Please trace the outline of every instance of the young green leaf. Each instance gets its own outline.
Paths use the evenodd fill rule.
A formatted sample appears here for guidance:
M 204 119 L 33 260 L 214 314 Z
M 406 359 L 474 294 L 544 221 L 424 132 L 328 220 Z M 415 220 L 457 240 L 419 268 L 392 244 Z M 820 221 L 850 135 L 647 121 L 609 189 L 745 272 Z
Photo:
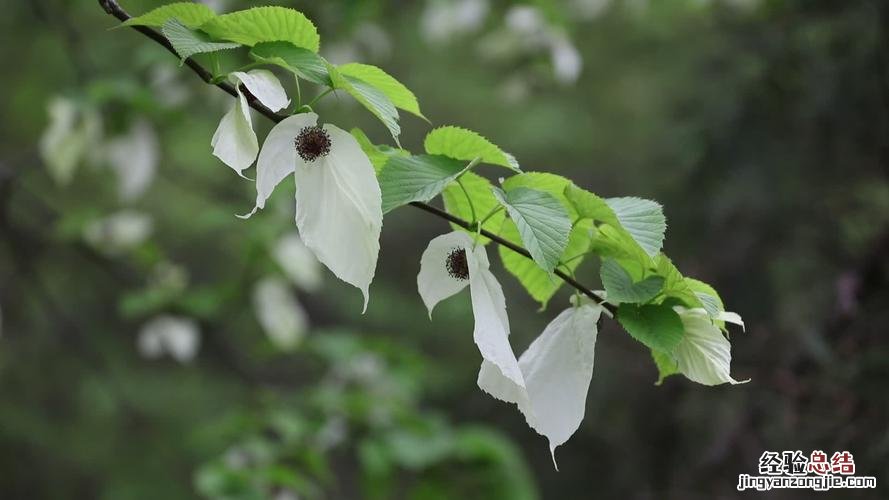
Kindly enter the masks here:
M 660 251 L 663 244 L 666 228 L 666 222 L 661 205 L 653 201 L 632 197 L 606 199 L 605 201 L 614 212 L 621 225 L 644 250 L 652 257 L 656 256 Z
M 520 171 L 519 164 L 513 156 L 505 152 L 478 133 L 455 126 L 445 126 L 434 129 L 427 134 L 424 143 L 425 150 L 429 154 L 439 154 L 460 160 L 469 161 L 480 158 L 482 162 L 506 167 L 516 171 Z
M 352 128 L 349 133 L 358 141 L 361 148 L 371 161 L 377 175 L 379 176 L 383 168 L 390 158 L 394 156 L 406 157 L 411 155 L 408 151 L 398 148 L 394 148 L 384 145 L 377 145 L 373 144 L 363 131 L 358 128 Z
M 208 53 L 223 50 L 236 48 L 241 45 L 231 42 L 213 42 L 208 35 L 188 28 L 176 18 L 171 18 L 164 23 L 161 30 L 165 37 L 170 41 L 177 53 L 181 57 L 180 67 L 187 58 L 199 53 Z
M 320 39 L 314 24 L 298 11 L 284 7 L 270 6 L 268 7 L 257 7 L 231 13 L 212 18 L 200 28 L 216 39 L 228 40 L 249 46 L 253 46 L 262 42 L 285 41 L 314 52 L 319 51 Z
M 607 301 L 614 304 L 627 303 L 646 303 L 655 297 L 663 287 L 665 279 L 660 276 L 650 276 L 638 282 L 633 282 L 631 277 L 615 259 L 604 259 L 600 271 L 600 276 L 607 295 Z
M 356 63 L 349 63 L 337 67 L 340 73 L 348 77 L 356 78 L 376 88 L 389 98 L 395 107 L 399 108 L 425 119 L 421 112 L 417 98 L 409 89 L 396 79 L 378 67 L 371 65 Z
M 502 184 L 504 190 L 507 191 L 520 187 L 524 187 L 546 192 L 550 194 L 562 203 L 572 220 L 578 216 L 577 212 L 564 194 L 567 186 L 571 184 L 570 180 L 562 176 L 546 172 L 540 172 L 532 171 L 513 175 L 505 179 Z
M 564 188 L 564 195 L 576 211 L 579 217 L 599 221 L 614 226 L 619 226 L 620 224 L 614 212 L 604 199 L 588 191 L 578 187 L 571 182 Z
M 373 114 L 386 126 L 393 138 L 398 145 L 398 137 L 401 131 L 398 121 L 399 115 L 394 105 L 385 94 L 371 85 L 359 79 L 341 74 L 337 68 L 328 63 L 327 68 L 330 76 L 333 88 L 344 90 L 354 98 Z
M 493 194 L 507 210 L 511 218 L 515 222 L 524 245 L 538 265 L 548 273 L 552 272 L 566 248 L 572 225 L 564 206 L 554 197 L 548 193 L 523 187 L 519 187 L 506 192 L 494 187 Z
M 299 47 L 289 42 L 277 41 L 257 43 L 251 50 L 250 55 L 259 62 L 277 65 L 286 69 L 306 80 L 319 85 L 330 86 L 332 85 L 326 62 L 320 55 L 303 47 Z
M 492 185 L 487 179 L 469 171 L 460 176 L 457 181 L 451 183 L 442 193 L 442 197 L 446 211 L 467 221 L 477 221 L 501 205 L 492 193 Z M 487 219 L 482 225 L 482 229 L 496 233 L 500 228 L 505 216 L 504 210 L 499 210 Z M 487 244 L 490 240 L 483 236 L 478 240 L 483 244 Z M 456 229 L 466 230 L 456 225 L 451 224 Z
M 618 308 L 617 319 L 630 335 L 651 349 L 658 350 L 670 354 L 682 340 L 684 335 L 683 324 L 678 314 L 669 306 L 661 304 L 652 304 L 642 305 L 623 303 Z
M 652 357 L 658 370 L 658 378 L 654 385 L 660 386 L 663 383 L 664 379 L 672 375 L 680 374 L 678 364 L 674 358 L 669 354 L 658 350 L 652 349 L 651 351 Z
M 468 163 L 439 155 L 420 155 L 406 157 L 392 156 L 387 162 L 378 177 L 382 194 L 382 209 L 384 214 L 398 207 L 414 201 L 427 202 L 436 196 L 469 167 Z
M 689 280 L 682 275 L 669 258 L 662 254 L 655 259 L 655 265 L 657 274 L 665 279 L 662 292 L 665 297 L 677 299 L 688 307 L 693 308 L 705 307 L 690 284 Z
M 121 24 L 124 26 L 142 26 L 161 27 L 169 20 L 173 18 L 177 19 L 185 26 L 192 29 L 197 28 L 216 16 L 214 12 L 204 4 L 191 2 L 178 2 L 159 7 L 139 16 L 131 18 Z
M 542 269 L 534 262 L 506 247 L 499 245 L 498 250 L 504 266 L 512 275 L 516 277 L 529 294 L 545 308 L 548 302 L 564 283 L 561 279 L 556 278 Z M 566 248 L 563 254 L 559 268 L 572 272 L 582 263 L 584 254 L 589 250 L 591 221 L 581 221 L 572 228 Z M 521 245 L 522 241 L 517 227 L 511 219 L 504 219 L 499 235 L 511 242 Z

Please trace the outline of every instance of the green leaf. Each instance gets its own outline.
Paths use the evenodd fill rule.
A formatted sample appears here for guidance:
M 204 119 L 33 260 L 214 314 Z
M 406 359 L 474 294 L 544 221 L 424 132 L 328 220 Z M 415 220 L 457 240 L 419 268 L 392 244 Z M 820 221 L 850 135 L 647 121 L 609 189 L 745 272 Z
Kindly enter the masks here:
M 661 205 L 653 201 L 632 197 L 624 197 L 622 198 L 612 198 L 605 200 L 616 216 L 621 225 L 646 252 L 649 256 L 654 257 L 659 253 L 662 247 L 666 229 L 666 222 Z
M 231 42 L 213 42 L 208 35 L 190 29 L 175 18 L 171 18 L 165 22 L 161 30 L 166 38 L 170 41 L 177 53 L 181 57 L 180 67 L 187 58 L 199 53 L 207 53 L 216 51 L 236 48 L 241 45 Z
M 505 152 L 478 133 L 455 126 L 443 126 L 430 131 L 425 138 L 424 145 L 426 152 L 430 154 L 439 154 L 460 160 L 469 161 L 480 158 L 482 162 L 506 167 L 520 172 L 518 163 L 513 156 Z
M 535 262 L 520 254 L 504 246 L 499 246 L 498 250 L 504 266 L 512 275 L 516 277 L 529 294 L 545 308 L 548 302 L 564 283 L 562 280 L 544 271 Z M 573 272 L 582 262 L 583 258 L 575 258 L 586 253 L 589 249 L 591 221 L 581 221 L 571 231 L 567 245 L 561 259 L 562 264 L 559 268 L 567 268 L 568 272 Z M 511 242 L 521 245 L 522 241 L 515 223 L 509 219 L 504 219 L 499 235 Z
M 442 193 L 445 208 L 447 212 L 468 221 L 472 221 L 483 217 L 494 209 L 500 206 L 498 200 L 494 197 L 491 184 L 487 179 L 469 171 L 460 176 L 459 180 L 450 184 Z M 501 210 L 492 216 L 482 225 L 482 229 L 496 233 L 500 228 L 505 216 L 505 212 Z M 483 236 L 478 240 L 483 244 L 487 244 L 490 240 Z M 452 224 L 455 229 L 464 229 L 459 226 Z M 470 206 L 471 199 L 474 214 Z
M 414 201 L 427 202 L 439 194 L 449 184 L 465 171 L 469 165 L 461 161 L 438 155 L 419 155 L 406 157 L 395 156 L 390 158 L 379 175 L 379 181 L 382 194 L 382 208 L 384 214 L 398 207 Z
M 249 46 L 253 46 L 262 42 L 285 41 L 314 52 L 319 51 L 320 39 L 314 24 L 298 11 L 284 7 L 270 6 L 252 8 L 215 17 L 202 25 L 201 29 L 216 39 L 228 40 Z
M 398 137 L 401 131 L 398 121 L 399 115 L 394 105 L 385 94 L 371 85 L 353 77 L 343 75 L 333 66 L 328 64 L 327 68 L 332 82 L 332 88 L 344 90 L 354 98 L 379 119 L 385 125 L 398 145 Z
M 658 379 L 654 384 L 658 386 L 663 383 L 664 379 L 672 375 L 680 374 L 678 364 L 670 354 L 658 350 L 652 349 L 651 351 L 652 357 L 658 370 Z
M 210 8 L 203 4 L 190 2 L 179 2 L 162 6 L 152 10 L 140 16 L 134 17 L 122 23 L 123 26 L 144 26 L 161 27 L 169 20 L 173 18 L 177 19 L 185 26 L 193 29 L 198 27 L 217 16 Z
M 396 79 L 378 67 L 371 65 L 354 63 L 337 66 L 340 73 L 348 77 L 356 78 L 376 88 L 389 98 L 395 107 L 399 108 L 425 119 L 420 110 L 419 103 L 413 92 Z
M 377 176 L 379 176 L 383 168 L 390 158 L 396 156 L 406 157 L 411 155 L 408 151 L 398 148 L 393 148 L 386 145 L 377 145 L 373 144 L 363 131 L 357 127 L 350 130 L 351 135 L 356 139 L 364 152 L 369 158 L 374 167 Z
M 656 272 L 665 279 L 664 286 L 662 292 L 665 297 L 677 299 L 688 307 L 693 308 L 704 307 L 704 305 L 689 283 L 689 280 L 682 275 L 669 258 L 662 254 L 655 259 Z
M 571 183 L 566 186 L 564 190 L 564 194 L 566 198 L 576 211 L 579 217 L 586 218 L 602 222 L 617 227 L 620 223 L 614 212 L 604 199 Z
M 320 85 L 331 86 L 331 79 L 327 69 L 327 62 L 318 54 L 305 48 L 297 46 L 289 42 L 278 41 L 274 42 L 264 42 L 256 44 L 249 54 L 257 61 L 282 67 L 292 72 L 303 79 Z
M 567 245 L 572 225 L 564 207 L 555 197 L 545 192 L 523 187 L 519 187 L 506 192 L 493 187 L 494 195 L 506 209 L 517 227 L 523 243 L 537 264 L 548 273 L 552 273 Z
M 615 259 L 604 259 L 601 266 L 600 276 L 607 295 L 607 301 L 614 304 L 627 303 L 646 303 L 655 297 L 663 287 L 665 280 L 660 276 L 650 276 L 640 281 L 634 283 L 631 277 Z
M 657 350 L 668 353 L 672 352 L 682 339 L 684 332 L 682 321 L 678 315 L 670 306 L 659 304 L 640 305 L 627 303 L 623 303 L 618 307 L 617 319 L 630 335 L 651 349 Z
M 564 193 L 567 186 L 571 184 L 570 180 L 564 177 L 554 174 L 545 172 L 524 172 L 519 174 L 513 175 L 504 180 L 502 184 L 504 190 L 507 191 L 520 187 L 524 187 L 546 192 L 550 194 L 561 202 L 568 212 L 572 219 L 577 217 L 577 213 L 567 198 Z

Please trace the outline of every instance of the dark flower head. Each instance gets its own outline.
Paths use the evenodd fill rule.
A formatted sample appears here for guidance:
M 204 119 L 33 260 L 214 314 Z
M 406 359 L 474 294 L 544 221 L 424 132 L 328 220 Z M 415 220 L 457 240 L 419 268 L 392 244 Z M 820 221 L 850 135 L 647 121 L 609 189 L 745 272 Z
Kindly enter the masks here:
M 305 161 L 310 162 L 316 160 L 317 158 L 326 156 L 331 151 L 331 140 L 329 135 L 321 126 L 309 126 L 302 129 L 294 141 L 296 150 L 301 158 Z
M 454 278 L 460 280 L 467 280 L 469 277 L 469 272 L 467 258 L 465 249 L 461 248 L 453 248 L 447 257 L 445 264 L 446 269 L 449 275 Z

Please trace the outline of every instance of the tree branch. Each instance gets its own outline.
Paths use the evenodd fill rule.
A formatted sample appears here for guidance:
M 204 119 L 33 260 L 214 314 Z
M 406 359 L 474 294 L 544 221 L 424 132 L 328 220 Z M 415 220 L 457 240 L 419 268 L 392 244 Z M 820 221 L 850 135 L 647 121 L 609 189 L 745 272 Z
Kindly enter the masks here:
M 614 306 L 606 303 L 590 289 L 559 269 L 555 269 L 554 274 L 595 302 L 601 305 L 613 314 L 617 311 Z M 213 74 L 190 57 L 184 63 L 190 68 L 206 83 L 213 84 L 232 96 L 237 97 L 236 89 L 227 82 L 213 83 Z M 477 229 L 474 225 L 467 221 L 426 203 L 412 202 L 411 205 L 466 229 L 473 231 Z M 165 48 L 173 54 L 179 57 L 172 45 L 162 34 L 148 27 L 142 26 L 129 26 Z M 501 237 L 483 229 L 479 233 L 495 242 L 529 259 L 533 259 L 530 253 L 525 249 Z M 132 17 L 114 0 L 97 0 L 105 12 L 123 22 Z M 259 102 L 247 92 L 246 96 L 251 107 L 274 122 L 279 122 L 287 117 L 273 112 Z

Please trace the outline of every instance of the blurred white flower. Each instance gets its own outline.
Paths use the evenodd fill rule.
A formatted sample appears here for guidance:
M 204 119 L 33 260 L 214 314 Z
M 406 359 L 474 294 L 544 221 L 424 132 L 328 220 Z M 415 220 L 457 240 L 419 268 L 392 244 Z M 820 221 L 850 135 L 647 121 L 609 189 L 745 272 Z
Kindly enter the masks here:
M 273 500 L 301 500 L 298 494 L 293 491 L 288 489 L 280 489 L 273 498 Z
M 294 295 L 285 281 L 277 278 L 264 278 L 255 285 L 253 292 L 253 304 L 258 321 L 265 332 L 274 345 L 281 350 L 288 351 L 295 349 L 301 342 L 308 327 L 308 318 L 305 311 Z
M 488 14 L 490 7 L 488 0 L 433 0 L 428 2 L 421 16 L 420 25 L 423 36 L 429 43 L 441 43 L 446 42 L 457 36 L 475 32 L 482 26 Z
M 387 32 L 377 24 L 370 22 L 364 22 L 355 28 L 354 39 L 367 53 L 368 58 L 376 60 L 384 60 L 389 58 L 392 52 L 392 42 Z
M 587 20 L 592 20 L 604 13 L 607 8 L 611 3 L 612 0 L 573 0 L 572 5 L 574 13 L 582 19 Z
M 124 210 L 93 221 L 84 228 L 83 235 L 84 240 L 95 248 L 107 254 L 117 254 L 133 248 L 141 244 L 151 235 L 153 228 L 153 223 L 150 216 L 133 210 Z
M 200 343 L 200 333 L 197 323 L 188 318 L 166 315 L 162 315 L 154 318 L 144 325 L 139 332 L 137 343 L 139 352 L 146 358 L 155 359 L 165 354 L 182 363 L 191 361 L 197 353 Z
M 348 436 L 348 427 L 345 418 L 339 415 L 328 417 L 315 436 L 317 446 L 322 450 L 329 450 L 336 447 L 344 442 Z
M 253 129 L 250 107 L 244 92 L 245 88 L 262 104 L 274 112 L 281 110 L 290 103 L 278 79 L 268 70 L 258 69 L 247 72 L 234 72 L 229 75 L 229 80 L 236 88 L 237 98 L 235 103 L 222 119 L 211 140 L 214 155 L 242 176 L 242 171 L 251 166 L 259 150 L 258 140 Z
M 151 286 L 170 290 L 175 290 L 180 291 L 185 290 L 189 282 L 189 274 L 186 268 L 178 264 L 166 260 L 160 262 L 153 267 L 148 278 L 148 280 Z
M 171 108 L 178 106 L 186 102 L 190 94 L 189 88 L 182 82 L 181 73 L 175 66 L 164 63 L 158 63 L 150 68 L 148 81 L 157 101 L 166 107 Z
M 352 41 L 340 41 L 339 42 L 327 43 L 322 50 L 323 55 L 331 64 L 338 65 L 354 62 L 360 59 L 357 47 Z
M 322 275 L 320 263 L 311 251 L 304 245 L 297 232 L 293 231 L 281 237 L 276 244 L 273 250 L 273 255 L 276 261 L 293 284 L 303 290 L 310 292 L 318 290 L 322 283 Z
M 284 179 L 292 175 L 296 183 L 296 224 L 302 241 L 326 267 L 342 280 L 360 289 L 364 297 L 364 311 L 369 299 L 369 286 L 374 276 L 379 252 L 379 239 L 382 225 L 381 192 L 373 166 L 355 138 L 347 132 L 331 124 L 317 125 L 318 116 L 313 113 L 303 113 L 288 117 L 276 125 L 267 136 L 258 159 L 256 184 L 257 192 L 255 207 L 245 218 L 249 217 L 262 208 L 276 186 Z
M 106 146 L 107 161 L 118 177 L 118 194 L 121 200 L 129 202 L 138 198 L 148 189 L 154 178 L 159 158 L 159 150 L 158 141 L 153 127 L 146 120 L 137 120 L 127 133 L 109 141 Z
M 47 165 L 51 177 L 60 185 L 67 185 L 71 180 L 77 167 L 81 161 L 90 158 L 94 154 L 102 135 L 102 125 L 101 116 L 92 108 L 79 107 L 73 100 L 56 96 L 48 102 L 49 123 L 39 140 L 39 151 L 42 158 Z
M 539 35 L 545 32 L 548 28 L 547 24 L 541 13 L 536 7 L 525 5 L 517 5 L 509 8 L 505 15 L 505 23 L 508 28 L 518 34 L 528 36 Z
M 579 76 L 583 66 L 582 58 L 578 50 L 564 34 L 553 34 L 550 38 L 549 45 L 554 74 L 557 81 L 564 84 L 572 84 L 576 82 Z

